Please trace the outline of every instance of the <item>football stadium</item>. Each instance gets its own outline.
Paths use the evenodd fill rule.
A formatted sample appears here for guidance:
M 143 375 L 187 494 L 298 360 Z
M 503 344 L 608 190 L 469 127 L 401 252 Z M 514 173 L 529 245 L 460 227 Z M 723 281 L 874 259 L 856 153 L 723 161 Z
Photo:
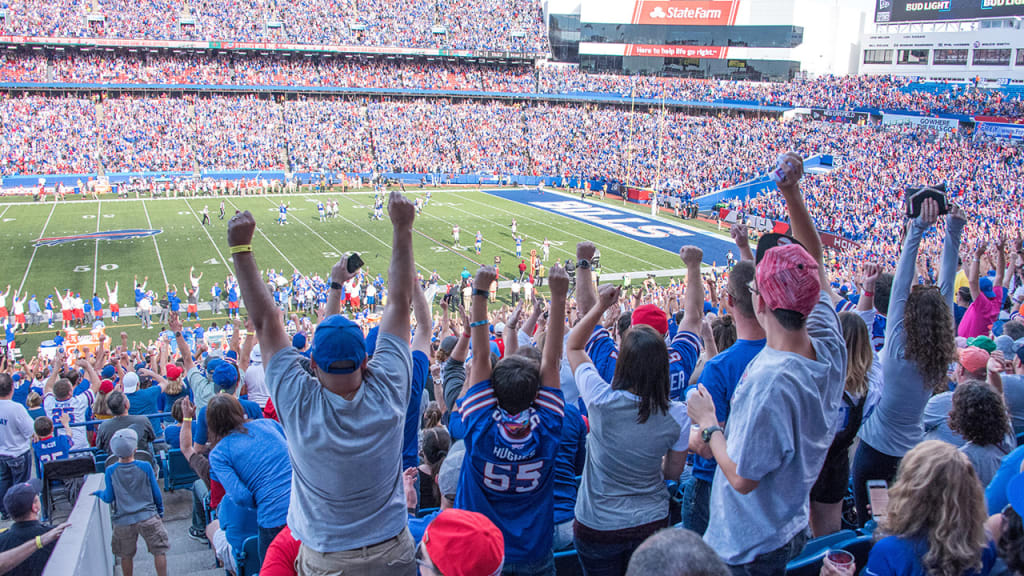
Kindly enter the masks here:
M 35 575 L 595 575 L 984 576 L 1024 572 L 1024 261 L 1024 4 L 1017 0 L 392 0 L 228 2 L 0 0 L 0 567 L 0 573 Z

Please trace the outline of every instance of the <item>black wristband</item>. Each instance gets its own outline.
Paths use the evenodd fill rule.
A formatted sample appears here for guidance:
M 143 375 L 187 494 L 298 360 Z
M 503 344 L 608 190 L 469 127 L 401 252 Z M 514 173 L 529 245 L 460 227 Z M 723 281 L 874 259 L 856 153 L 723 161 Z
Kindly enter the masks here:
M 474 289 L 472 293 L 472 296 L 481 296 L 487 298 L 488 298 L 490 294 L 489 291 L 481 289 Z
M 336 290 L 340 290 L 344 287 L 340 284 L 334 281 L 331 281 L 330 286 L 330 288 Z
M 176 337 L 183 337 L 183 335 L 181 331 L 176 331 L 175 334 Z
M 590 269 L 591 265 L 590 261 L 586 259 L 580 259 L 577 263 L 577 268 L 580 269 L 586 270 Z

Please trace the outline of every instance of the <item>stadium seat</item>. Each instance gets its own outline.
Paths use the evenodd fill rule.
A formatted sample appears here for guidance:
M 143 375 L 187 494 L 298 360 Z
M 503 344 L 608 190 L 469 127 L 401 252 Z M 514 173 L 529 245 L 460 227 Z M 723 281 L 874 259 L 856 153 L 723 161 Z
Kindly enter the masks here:
M 845 542 L 858 536 L 858 533 L 852 530 L 842 530 L 835 533 L 809 540 L 801 553 L 800 557 L 814 554 L 820 551 L 825 551 L 831 548 L 836 548 L 838 543 Z
M 78 496 L 83 477 L 95 473 L 96 464 L 91 453 L 72 458 L 47 462 L 43 465 L 41 479 L 43 492 L 42 497 L 42 509 L 43 520 L 47 520 L 51 517 L 58 496 L 62 497 L 68 501 L 69 505 L 73 505 Z
M 187 489 L 191 487 L 194 482 L 198 477 L 188 464 L 180 450 L 174 449 L 160 453 L 160 465 L 162 472 L 164 483 L 164 490 L 168 492 L 172 492 L 176 489 Z
M 574 549 L 554 553 L 555 568 L 557 576 L 582 576 L 583 572 L 582 567 L 579 561 L 577 553 Z
M 160 468 L 155 461 L 151 453 L 144 450 L 137 450 L 135 454 L 135 459 L 141 461 L 147 461 L 153 468 L 154 472 L 159 478 L 160 472 Z M 104 470 L 118 461 L 118 457 L 116 455 L 112 454 L 106 458 L 104 465 Z
M 808 541 L 800 555 L 787 564 L 786 572 L 787 576 L 818 576 L 823 561 L 828 550 L 832 548 L 837 548 L 839 543 L 848 541 L 858 536 L 853 530 L 842 530 L 842 531 Z
M 425 508 L 427 509 L 422 509 L 417 512 L 416 515 L 417 518 L 423 518 L 439 510 L 439 508 Z
M 257 536 L 251 536 L 245 540 L 241 553 L 235 551 L 235 556 L 236 564 L 238 569 L 237 576 L 256 576 L 260 569 L 259 548 Z
M 834 546 L 834 548 L 840 548 L 849 552 L 854 556 L 858 572 L 866 565 L 869 554 L 876 540 L 874 534 L 862 534 Z

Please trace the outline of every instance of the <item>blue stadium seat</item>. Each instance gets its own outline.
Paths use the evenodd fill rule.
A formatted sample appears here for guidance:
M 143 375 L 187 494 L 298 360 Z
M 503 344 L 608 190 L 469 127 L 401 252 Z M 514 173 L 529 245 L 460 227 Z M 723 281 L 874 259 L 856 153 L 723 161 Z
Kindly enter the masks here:
M 835 546 L 835 548 L 840 548 L 849 552 L 854 555 L 857 571 L 860 572 L 866 564 L 871 550 L 876 540 L 874 534 L 863 534 L 841 543 Z
M 160 464 L 164 481 L 164 491 L 172 492 L 176 489 L 189 489 L 198 478 L 179 449 L 173 449 L 160 454 Z
M 583 572 L 582 567 L 579 561 L 577 553 L 574 549 L 554 553 L 555 568 L 557 576 L 582 576 Z
M 842 531 L 808 541 L 800 555 L 788 563 L 786 569 L 787 576 L 818 576 L 824 559 L 829 549 L 838 547 L 840 543 L 845 542 L 857 537 L 857 533 L 852 530 L 842 530 Z
M 235 556 L 236 564 L 238 569 L 237 576 L 256 576 L 260 569 L 259 548 L 257 536 L 252 536 L 245 540 L 241 553 L 235 551 Z
M 427 509 L 422 509 L 417 512 L 416 515 L 417 518 L 423 518 L 439 510 L 439 508 L 425 508 Z
M 853 530 L 841 530 L 841 531 L 814 539 L 808 541 L 800 555 L 801 557 L 814 554 L 820 551 L 826 551 L 831 548 L 836 548 L 838 544 L 852 539 L 857 537 L 858 533 Z

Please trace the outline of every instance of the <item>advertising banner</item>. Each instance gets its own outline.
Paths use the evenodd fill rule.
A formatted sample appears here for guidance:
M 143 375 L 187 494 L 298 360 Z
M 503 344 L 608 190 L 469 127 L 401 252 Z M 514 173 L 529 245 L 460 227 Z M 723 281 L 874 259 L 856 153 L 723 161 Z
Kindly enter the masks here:
M 905 124 L 914 125 L 924 129 L 929 129 L 944 132 L 953 132 L 957 131 L 959 123 L 957 119 L 919 116 L 913 116 L 887 113 L 883 112 L 882 124 L 887 125 L 898 125 Z
M 728 47 L 677 46 L 665 45 L 635 45 L 631 44 L 626 46 L 626 51 L 625 56 L 646 56 L 655 57 L 723 59 L 727 57 Z
M 859 112 L 844 110 L 837 110 L 817 108 L 811 108 L 811 115 L 814 120 L 851 123 L 867 122 L 869 115 L 865 112 Z
M 632 24 L 675 25 L 706 25 L 710 26 L 733 25 L 735 21 L 739 0 L 637 0 L 634 10 Z
M 984 122 L 976 124 L 975 133 L 975 139 L 982 138 L 1001 138 L 1015 140 L 1020 140 L 1024 139 L 1024 125 L 1010 124 L 1000 124 Z
M 963 20 L 986 18 L 997 18 L 1017 16 L 1024 16 L 1024 0 L 876 0 L 875 23 L 934 21 Z

